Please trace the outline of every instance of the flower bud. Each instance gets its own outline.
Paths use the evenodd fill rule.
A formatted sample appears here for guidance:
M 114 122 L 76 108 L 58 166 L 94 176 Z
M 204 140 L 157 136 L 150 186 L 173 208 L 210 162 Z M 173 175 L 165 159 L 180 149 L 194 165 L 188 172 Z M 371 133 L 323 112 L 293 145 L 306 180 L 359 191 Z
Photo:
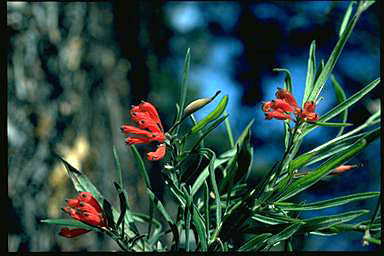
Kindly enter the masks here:
M 183 118 L 190 115 L 208 104 L 214 100 L 220 93 L 221 92 L 220 90 L 216 92 L 215 95 L 209 98 L 205 98 L 196 100 L 192 102 L 187 106 L 185 107 L 183 115 Z

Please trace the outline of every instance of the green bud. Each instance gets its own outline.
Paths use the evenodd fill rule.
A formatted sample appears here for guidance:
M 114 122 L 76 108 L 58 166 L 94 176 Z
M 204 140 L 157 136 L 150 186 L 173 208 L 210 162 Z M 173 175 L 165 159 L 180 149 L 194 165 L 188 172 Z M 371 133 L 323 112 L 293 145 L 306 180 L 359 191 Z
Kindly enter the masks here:
M 219 95 L 221 91 L 220 90 L 216 92 L 215 95 L 209 98 L 205 98 L 196 100 L 192 102 L 187 106 L 185 108 L 183 114 L 183 120 L 185 117 L 190 115 L 202 108 L 211 102 Z

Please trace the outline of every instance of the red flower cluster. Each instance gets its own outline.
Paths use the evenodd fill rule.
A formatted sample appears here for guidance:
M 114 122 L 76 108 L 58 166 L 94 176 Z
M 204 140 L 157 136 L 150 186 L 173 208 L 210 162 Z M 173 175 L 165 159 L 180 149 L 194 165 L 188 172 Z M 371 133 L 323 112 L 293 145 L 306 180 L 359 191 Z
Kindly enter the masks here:
M 165 155 L 166 151 L 166 147 L 164 143 L 165 139 L 165 134 L 157 111 L 155 107 L 151 104 L 147 102 L 142 102 L 137 106 L 133 106 L 130 112 L 131 118 L 139 127 L 139 128 L 129 125 L 122 125 L 121 129 L 124 134 L 129 137 L 124 141 L 129 145 L 134 144 L 147 144 L 151 142 L 156 141 L 161 143 L 158 147 L 155 152 L 148 153 L 148 160 L 158 160 L 162 159 Z M 135 134 L 135 137 L 131 136 Z
M 75 198 L 66 200 L 68 206 L 62 209 L 72 217 L 72 218 L 93 226 L 102 227 L 106 227 L 106 221 L 103 215 L 102 210 L 99 204 L 92 194 L 88 192 L 82 192 Z M 80 228 L 70 229 L 66 228 L 62 228 L 59 234 L 60 235 L 68 238 L 72 238 L 81 235 L 90 231 L 90 230 Z
M 319 118 L 318 114 L 315 113 L 315 103 L 312 101 L 305 103 L 303 109 L 297 106 L 297 103 L 295 99 L 292 94 L 287 91 L 289 90 L 279 88 L 275 95 L 277 99 L 263 103 L 262 108 L 265 113 L 265 119 L 270 120 L 273 118 L 281 120 L 291 120 L 291 112 L 296 116 L 296 123 L 302 120 L 308 122 L 316 122 Z

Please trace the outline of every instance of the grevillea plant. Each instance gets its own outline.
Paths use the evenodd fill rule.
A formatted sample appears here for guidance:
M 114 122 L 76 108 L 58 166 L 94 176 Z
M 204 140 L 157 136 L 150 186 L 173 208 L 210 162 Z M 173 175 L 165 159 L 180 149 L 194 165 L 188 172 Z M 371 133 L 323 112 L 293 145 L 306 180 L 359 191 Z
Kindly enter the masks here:
M 284 126 L 284 139 L 285 151 L 281 158 L 254 187 L 249 185 L 248 176 L 252 162 L 251 127 L 255 125 L 252 119 L 235 142 L 232 135 L 231 125 L 225 110 L 229 96 L 224 96 L 212 112 L 198 122 L 192 114 L 215 100 L 220 91 L 210 98 L 198 99 L 185 106 L 190 59 L 189 48 L 186 55 L 179 100 L 176 106 L 174 123 L 168 131 L 164 130 L 155 106 L 144 101 L 130 109 L 130 118 L 137 126 L 125 124 L 120 127 L 129 148 L 133 151 L 140 172 L 144 179 L 150 204 L 149 214 L 138 213 L 131 210 L 128 204 L 128 195 L 124 187 L 119 159 L 115 148 L 113 152 L 117 172 L 115 185 L 120 202 L 119 210 L 113 207 L 85 175 L 61 158 L 79 195 L 66 201 L 67 205 L 62 210 L 72 218 L 42 220 L 46 223 L 64 225 L 58 234 L 69 239 L 91 231 L 101 232 L 115 240 L 123 251 L 267 251 L 281 243 L 287 252 L 294 250 L 292 240 L 303 234 L 334 235 L 347 231 L 360 232 L 363 244 L 371 243 L 380 244 L 381 220 L 379 213 L 380 202 L 373 211 L 362 209 L 330 215 L 307 218 L 300 217 L 300 212 L 324 209 L 379 196 L 379 192 L 358 193 L 316 202 L 292 202 L 292 197 L 312 186 L 322 179 L 331 177 L 360 166 L 349 164 L 350 160 L 380 136 L 380 111 L 374 114 L 363 124 L 344 134 L 344 127 L 352 125 L 346 122 L 349 108 L 381 83 L 379 78 L 369 83 L 356 93 L 347 98 L 342 88 L 331 73 L 344 46 L 360 16 L 373 2 L 361 1 L 352 17 L 352 1 L 341 26 L 339 39 L 326 63 L 316 67 L 315 54 L 315 40 L 310 46 L 306 81 L 302 106 L 298 105 L 292 93 L 293 87 L 290 72 L 285 69 L 275 69 L 286 73 L 284 88 L 276 88 L 276 99 L 263 102 L 262 109 L 265 113 L 265 122 L 282 122 Z M 146 168 L 146 161 L 160 161 L 162 180 L 158 180 L 168 189 L 177 205 L 177 213 L 170 214 L 166 209 L 165 203 L 158 199 L 152 191 Z M 335 127 L 340 130 L 335 138 L 307 152 L 298 154 L 301 144 L 307 135 L 319 126 Z M 226 128 L 230 147 L 220 155 L 204 145 L 204 138 L 223 122 Z M 327 79 L 331 78 L 339 102 L 325 113 L 316 113 L 319 97 Z M 155 150 L 142 159 L 134 144 L 150 144 L 157 144 Z M 187 130 L 180 129 L 180 124 L 189 119 L 193 127 Z M 144 231 L 137 228 L 138 223 L 148 224 L 148 229 Z M 362 215 L 367 219 L 356 223 L 349 223 Z M 341 117 L 342 123 L 327 122 L 335 117 Z M 154 218 L 154 211 L 160 212 L 161 219 Z M 171 241 L 166 242 L 165 236 L 171 237 Z M 311 168 L 315 162 L 317 167 Z

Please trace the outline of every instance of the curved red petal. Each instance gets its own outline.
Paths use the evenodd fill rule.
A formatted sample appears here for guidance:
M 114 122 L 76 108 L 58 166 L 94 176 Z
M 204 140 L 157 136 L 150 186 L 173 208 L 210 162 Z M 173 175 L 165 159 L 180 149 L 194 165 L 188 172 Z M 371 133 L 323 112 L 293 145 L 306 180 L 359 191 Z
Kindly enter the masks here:
M 166 151 L 166 145 L 164 144 L 160 144 L 156 150 L 155 152 L 150 152 L 146 155 L 148 155 L 148 160 L 154 161 L 152 160 L 158 160 L 162 159 L 165 155 Z
M 120 128 L 125 135 L 133 134 L 146 136 L 147 137 L 152 137 L 152 133 L 148 131 L 132 126 L 128 125 L 122 125 Z
M 160 119 L 158 113 L 156 109 L 151 103 L 147 102 L 142 102 L 139 106 L 140 110 L 144 112 L 148 112 L 152 119 L 157 122 L 160 123 Z
M 71 238 L 76 237 L 83 234 L 90 232 L 92 230 L 88 230 L 79 228 L 72 229 L 66 228 L 62 228 L 59 233 L 59 235 L 67 238 Z
M 125 141 L 126 143 L 130 145 L 133 144 L 147 144 L 151 142 L 151 139 L 149 138 L 140 138 L 128 137 Z
M 308 112 L 314 112 L 315 110 L 316 105 L 315 104 L 313 101 L 309 101 L 309 102 L 304 103 L 304 110 Z

